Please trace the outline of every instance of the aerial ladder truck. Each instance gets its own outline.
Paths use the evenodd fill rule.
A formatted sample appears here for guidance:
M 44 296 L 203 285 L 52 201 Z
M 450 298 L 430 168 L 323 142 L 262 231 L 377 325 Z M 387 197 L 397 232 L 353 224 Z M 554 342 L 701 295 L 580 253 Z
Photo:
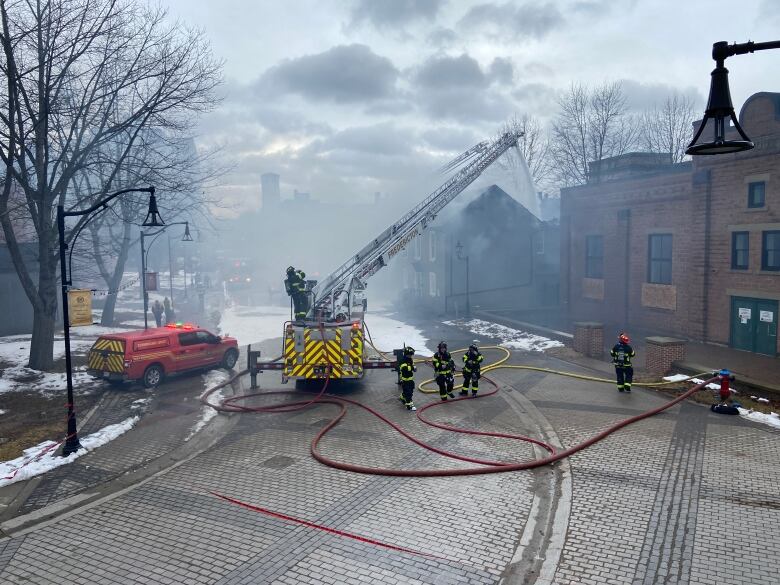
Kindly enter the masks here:
M 479 143 L 440 169 L 445 173 L 462 167 L 441 186 L 390 226 L 320 282 L 308 281 L 309 311 L 304 321 L 285 322 L 282 359 L 276 362 L 250 363 L 250 370 L 281 369 L 284 383 L 290 380 L 337 379 L 360 379 L 366 369 L 396 368 L 397 362 L 372 359 L 367 357 L 364 319 L 367 305 L 365 292 L 368 279 L 385 266 L 432 223 L 439 212 L 472 183 L 494 162 L 517 143 L 522 133 L 506 132 L 493 140 Z

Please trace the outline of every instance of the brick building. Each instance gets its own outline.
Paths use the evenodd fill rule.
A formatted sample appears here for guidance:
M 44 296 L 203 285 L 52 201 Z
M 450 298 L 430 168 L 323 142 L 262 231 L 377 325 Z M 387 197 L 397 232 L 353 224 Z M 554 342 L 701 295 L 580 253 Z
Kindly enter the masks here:
M 692 161 L 672 165 L 654 153 L 632 153 L 591 164 L 591 181 L 585 185 L 564 189 L 561 196 L 561 299 L 570 321 L 603 321 L 608 339 L 621 328 L 679 336 L 774 356 L 778 353 L 777 326 L 780 291 L 780 94 L 763 92 L 750 96 L 740 111 L 740 123 L 757 146 L 752 150 L 735 154 L 697 157 Z

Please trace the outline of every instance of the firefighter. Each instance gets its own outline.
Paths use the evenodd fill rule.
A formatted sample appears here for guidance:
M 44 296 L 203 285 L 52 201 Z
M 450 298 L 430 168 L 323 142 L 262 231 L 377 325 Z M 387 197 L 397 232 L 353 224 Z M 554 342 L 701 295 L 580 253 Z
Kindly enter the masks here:
M 469 346 L 468 352 L 463 355 L 463 385 L 459 396 L 468 396 L 469 385 L 471 387 L 471 393 L 472 397 L 476 397 L 479 389 L 479 380 L 481 376 L 481 365 L 483 357 L 475 343 Z
M 633 369 L 631 361 L 634 356 L 635 358 L 636 353 L 630 344 L 630 339 L 626 333 L 621 333 L 618 338 L 618 342 L 612 349 L 610 353 L 612 357 L 616 372 L 617 382 L 617 387 L 619 392 L 631 392 L 631 388 L 633 377 Z
M 400 399 L 409 411 L 417 411 L 413 403 L 413 393 L 415 388 L 414 375 L 416 368 L 413 362 L 413 357 L 416 351 L 411 347 L 405 346 L 403 352 L 403 356 L 399 365 L 399 378 L 401 385 L 401 392 Z
M 454 361 L 448 351 L 446 342 L 441 341 L 438 346 L 438 351 L 433 357 L 433 364 L 441 400 L 445 401 L 449 398 L 455 398 L 453 391 L 454 385 Z
M 296 270 L 293 266 L 289 266 L 286 271 L 287 277 L 285 281 L 285 288 L 288 295 L 292 297 L 294 308 L 294 321 L 303 321 L 308 313 L 308 298 L 305 291 L 306 287 L 305 274 L 302 270 Z

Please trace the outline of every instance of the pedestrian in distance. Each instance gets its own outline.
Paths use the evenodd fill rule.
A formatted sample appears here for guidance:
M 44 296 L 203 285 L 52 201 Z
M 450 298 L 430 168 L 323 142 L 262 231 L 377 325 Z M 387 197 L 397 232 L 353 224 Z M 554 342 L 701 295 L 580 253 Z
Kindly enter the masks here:
M 476 344 L 470 344 L 468 352 L 463 355 L 463 366 L 462 370 L 463 376 L 463 385 L 459 395 L 468 397 L 469 387 L 471 387 L 471 393 L 472 397 L 476 397 L 479 389 L 479 380 L 481 376 L 481 365 L 483 357 Z
M 404 346 L 403 356 L 399 365 L 399 377 L 401 385 L 401 391 L 400 400 L 409 411 L 416 411 L 413 401 L 413 395 L 415 387 L 414 376 L 416 369 L 414 365 L 413 358 L 415 351 L 413 347 Z
M 437 383 L 439 388 L 440 400 L 445 401 L 449 398 L 456 398 L 453 392 L 454 384 L 454 361 L 448 351 L 446 342 L 442 341 L 438 344 L 438 349 L 432 360 Z
M 175 323 L 175 312 L 168 297 L 165 297 L 163 304 L 164 305 L 163 309 L 165 317 L 166 324 Z
M 157 328 L 162 326 L 162 319 L 164 311 L 163 305 L 158 301 L 160 300 L 155 300 L 154 304 L 152 305 L 151 310 L 154 316 Z
M 621 333 L 618 338 L 618 343 L 614 346 L 610 352 L 615 367 L 617 382 L 617 387 L 619 392 L 631 392 L 633 376 L 632 358 L 635 357 L 636 353 L 630 344 L 630 337 L 625 333 Z

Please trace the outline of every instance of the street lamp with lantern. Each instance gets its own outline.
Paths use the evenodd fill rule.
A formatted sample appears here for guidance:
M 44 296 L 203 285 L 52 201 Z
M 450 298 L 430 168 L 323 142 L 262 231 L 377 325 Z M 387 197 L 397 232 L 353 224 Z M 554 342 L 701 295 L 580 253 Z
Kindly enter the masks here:
M 735 114 L 731 99 L 728 78 L 728 71 L 724 65 L 725 59 L 731 56 L 752 53 L 756 51 L 780 48 L 780 41 L 774 41 L 759 43 L 750 42 L 730 45 L 725 41 L 713 43 L 712 56 L 716 63 L 716 67 L 711 74 L 711 87 L 707 106 L 704 117 L 693 139 L 686 150 L 687 155 L 711 155 L 733 153 L 754 149 L 754 144 L 741 127 Z M 714 133 L 712 142 L 697 143 L 707 124 L 708 120 L 712 120 Z M 729 118 L 742 140 L 726 140 L 725 135 Z
M 193 241 L 189 229 L 189 221 L 182 222 L 173 222 L 166 225 L 159 230 L 148 233 L 141 232 L 140 244 L 141 248 L 142 274 L 143 274 L 142 283 L 142 288 L 144 307 L 144 329 L 148 330 L 148 293 L 146 289 L 146 269 L 148 262 L 148 253 L 157 237 L 165 231 L 169 227 L 176 225 L 185 225 L 185 231 L 181 241 L 189 242 Z M 149 249 L 145 249 L 145 238 L 154 237 L 149 245 Z M 169 270 L 172 276 L 172 262 L 169 254 Z M 171 282 L 171 297 L 173 297 L 172 280 Z M 171 298 L 171 303 L 173 302 L 173 298 Z M 170 244 L 169 246 L 169 252 L 170 254 Z
M 462 256 L 463 246 L 459 240 L 456 245 L 456 255 L 459 260 L 464 260 L 466 269 L 466 317 L 470 317 L 470 302 L 469 279 L 469 259 L 468 255 Z
M 120 195 L 133 192 L 140 192 L 149 193 L 149 201 L 148 212 L 142 225 L 146 227 L 157 227 L 165 225 L 158 213 L 154 186 L 146 188 L 131 188 L 118 191 L 106 197 L 85 210 L 65 210 L 63 205 L 57 205 L 57 221 L 60 262 L 62 303 L 65 349 L 68 416 L 66 437 L 62 452 L 63 456 L 67 457 L 81 448 L 78 438 L 74 406 L 71 353 L 70 346 L 70 320 L 68 298 L 68 289 L 72 284 L 66 260 L 66 251 L 69 246 L 65 239 L 65 218 L 86 216 L 77 230 L 70 244 L 71 250 L 69 255 L 72 259 L 72 250 L 81 231 L 98 214 L 108 208 L 108 203 Z

